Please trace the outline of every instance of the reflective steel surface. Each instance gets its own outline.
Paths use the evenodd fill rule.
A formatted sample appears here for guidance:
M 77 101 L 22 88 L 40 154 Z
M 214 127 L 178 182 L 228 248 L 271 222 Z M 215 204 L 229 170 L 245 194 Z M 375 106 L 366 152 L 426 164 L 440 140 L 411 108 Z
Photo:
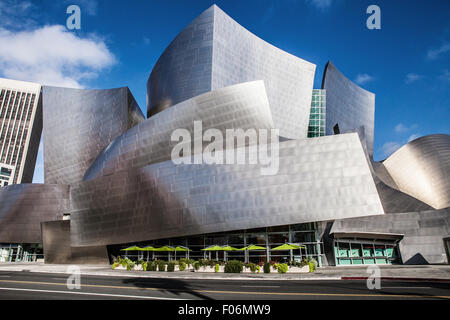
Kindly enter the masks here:
M 81 181 L 86 171 L 101 151 L 113 140 L 133 126 L 143 121 L 144 117 L 128 88 L 124 88 L 105 90 L 88 90 L 51 87 L 43 86 L 43 118 L 45 183 L 52 184 L 68 184 Z
M 43 247 L 45 254 L 45 263 L 54 264 L 105 264 L 109 263 L 106 247 L 105 246 L 91 247 L 72 247 L 70 239 L 70 220 L 63 220 L 59 221 L 42 222 L 42 237 Z
M 191 134 L 193 146 L 194 140 L 194 121 L 202 121 L 203 131 L 213 128 L 219 130 L 225 138 L 225 129 L 273 129 L 273 123 L 269 105 L 263 81 L 256 81 L 236 85 L 204 94 L 180 103 L 150 118 L 128 131 L 113 142 L 100 154 L 85 174 L 84 180 L 90 180 L 96 177 L 127 169 L 142 167 L 146 165 L 171 159 L 171 152 L 173 148 L 180 141 L 171 141 L 171 133 L 177 129 L 187 129 Z M 211 142 L 203 142 L 204 146 Z
M 419 138 L 405 145 L 383 162 L 383 164 L 397 186 L 399 190 L 426 203 L 436 209 L 442 209 L 450 206 L 450 135 L 441 134 L 439 135 L 431 135 Z
M 62 185 L 22 184 L 0 187 L 0 242 L 7 243 L 42 243 L 40 224 L 45 221 L 49 221 L 62 220 L 63 214 L 69 208 L 69 186 Z
M 388 233 L 405 235 L 400 243 L 401 256 L 404 264 L 448 263 L 445 251 L 443 239 L 450 234 L 450 208 L 446 209 L 416 212 L 388 214 L 381 216 L 365 217 L 354 219 L 335 220 L 330 233 L 347 232 L 379 233 L 384 234 Z
M 71 233 L 73 246 L 103 245 L 198 234 L 327 220 L 338 218 L 384 214 L 358 134 L 353 133 L 342 135 L 282 142 L 280 146 L 279 174 L 271 176 L 260 175 L 260 165 L 175 165 L 170 161 L 161 162 L 141 168 L 120 172 L 71 186 Z
M 148 108 L 148 116 L 153 115 L 169 107 L 203 93 L 243 82 L 259 80 L 264 80 L 275 126 L 280 129 L 280 135 L 289 138 L 304 138 L 307 134 L 315 69 L 315 65 L 283 51 L 275 47 L 254 35 L 241 26 L 214 4 L 185 28 L 174 40 L 163 53 L 153 69 L 147 84 Z
M 375 110 L 375 94 L 363 89 L 351 81 L 346 77 L 329 61 L 326 66 L 323 79 L 322 88 L 326 90 L 327 107 L 326 114 L 326 134 L 330 135 L 334 134 L 333 128 L 337 123 L 341 132 L 358 131 L 363 139 L 366 143 L 368 152 L 371 158 L 373 158 L 374 128 Z

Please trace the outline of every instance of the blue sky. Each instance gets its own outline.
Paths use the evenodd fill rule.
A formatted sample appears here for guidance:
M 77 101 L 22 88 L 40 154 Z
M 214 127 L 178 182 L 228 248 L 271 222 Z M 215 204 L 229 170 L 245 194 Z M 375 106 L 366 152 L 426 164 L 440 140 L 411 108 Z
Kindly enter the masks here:
M 315 87 L 320 88 L 324 66 L 329 59 L 349 78 L 376 95 L 374 159 L 381 160 L 413 138 L 434 133 L 450 133 L 450 1 L 444 0 L 414 1 L 410 0 L 381 1 L 349 0 L 168 0 L 92 1 L 82 0 L 58 1 L 44 0 L 26 1 L 0 0 L 0 76 L 14 79 L 40 82 L 44 84 L 91 88 L 108 88 L 129 86 L 142 110 L 146 109 L 146 82 L 152 68 L 159 56 L 175 36 L 192 20 L 214 3 L 254 34 L 282 49 L 317 65 Z M 72 3 L 81 7 L 81 30 L 71 31 L 65 28 L 67 16 L 66 9 Z M 366 9 L 373 3 L 381 8 L 381 30 L 369 30 L 366 26 Z M 41 151 L 34 181 L 43 182 Z

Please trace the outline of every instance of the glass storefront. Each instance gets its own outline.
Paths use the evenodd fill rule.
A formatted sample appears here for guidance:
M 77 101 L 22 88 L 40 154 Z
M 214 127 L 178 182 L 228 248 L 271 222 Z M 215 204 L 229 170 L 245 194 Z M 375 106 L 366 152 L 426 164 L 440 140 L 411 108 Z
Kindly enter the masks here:
M 348 239 L 336 239 L 334 242 L 334 250 L 336 265 L 360 265 L 383 264 L 400 264 L 401 262 L 397 243 L 393 241 L 370 241 L 363 239 L 356 239 L 352 240 Z
M 206 234 L 197 236 L 157 240 L 139 243 L 128 244 L 114 247 L 108 246 L 109 252 L 114 255 L 125 255 L 119 250 L 128 246 L 137 245 L 141 247 L 150 246 L 160 246 L 167 245 L 175 247 L 180 245 L 190 248 L 189 258 L 196 259 L 203 259 L 201 258 L 224 260 L 232 260 L 232 259 L 257 263 L 269 261 L 283 262 L 292 261 L 300 261 L 306 257 L 310 257 L 315 258 L 318 262 L 319 266 L 322 266 L 324 257 L 323 245 L 319 236 L 316 223 L 306 223 L 304 224 L 270 227 L 213 234 Z M 243 248 L 251 244 L 266 247 L 267 250 L 250 251 L 246 253 L 246 251 L 210 252 L 200 250 L 214 245 L 223 246 L 227 245 L 237 248 Z M 300 250 L 280 251 L 273 251 L 269 250 L 286 243 L 302 244 L 306 247 Z M 163 252 L 149 252 L 149 259 L 169 259 L 169 253 Z M 139 254 L 135 252 L 128 252 L 128 257 L 137 259 Z M 176 258 L 187 257 L 187 253 L 183 252 L 178 252 Z M 170 252 L 170 259 L 174 259 L 174 253 Z M 142 253 L 140 253 L 138 258 L 142 258 Z M 144 259 L 148 253 L 144 253 Z
M 0 262 L 36 262 L 44 258 L 43 252 L 41 244 L 0 244 Z

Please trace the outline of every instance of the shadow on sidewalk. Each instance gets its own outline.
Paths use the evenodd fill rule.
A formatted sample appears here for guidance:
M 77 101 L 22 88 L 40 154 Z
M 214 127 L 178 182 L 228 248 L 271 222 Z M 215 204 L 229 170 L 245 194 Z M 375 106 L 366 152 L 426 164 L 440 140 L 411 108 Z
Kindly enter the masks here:
M 153 289 L 157 291 L 173 294 L 179 296 L 183 293 L 188 294 L 200 299 L 205 300 L 213 300 L 213 299 L 200 293 L 195 290 L 199 290 L 191 286 L 186 281 L 174 279 L 164 278 L 134 278 L 132 279 L 127 279 L 123 280 L 123 284 L 130 284 L 143 289 Z

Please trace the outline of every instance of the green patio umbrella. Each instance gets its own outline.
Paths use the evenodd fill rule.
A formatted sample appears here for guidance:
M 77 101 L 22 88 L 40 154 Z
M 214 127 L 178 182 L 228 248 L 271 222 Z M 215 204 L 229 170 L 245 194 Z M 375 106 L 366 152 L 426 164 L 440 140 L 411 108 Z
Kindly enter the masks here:
M 246 256 L 245 260 L 248 260 L 248 251 L 255 251 L 266 250 L 266 247 L 264 247 L 256 245 L 251 244 L 251 245 L 245 247 L 237 250 L 241 251 L 245 251 L 245 256 Z
M 285 243 L 285 244 L 279 246 L 275 248 L 271 249 L 271 251 L 281 251 L 298 250 L 296 249 L 300 250 L 300 256 L 301 254 L 301 249 L 303 248 L 307 248 L 303 245 L 298 245 L 289 243 Z
M 223 246 L 222 249 L 224 251 L 232 251 L 241 250 L 230 246 Z
M 183 246 L 176 246 L 175 249 L 175 261 L 176 259 L 176 252 L 186 252 L 188 254 L 189 251 L 192 251 L 188 248 Z
M 239 249 L 232 247 L 228 245 L 227 246 L 223 246 L 222 249 L 224 252 L 224 260 L 227 261 L 227 252 L 231 251 L 235 251 L 239 250 Z
M 163 246 L 159 248 L 154 249 L 156 250 L 154 251 L 168 252 L 168 258 L 170 262 L 170 252 L 174 252 L 175 250 L 176 249 L 170 246 Z
M 203 251 L 216 251 L 216 260 L 218 260 L 218 251 L 224 251 L 223 247 L 217 246 L 219 245 L 214 245 L 209 247 L 208 247 L 204 249 L 200 249 Z
M 124 249 L 121 249 L 121 251 L 127 251 L 125 252 L 132 251 L 140 251 L 143 249 L 137 246 L 132 246 Z M 127 258 L 127 255 L 126 256 Z
M 152 258 L 154 258 L 154 254 L 155 248 L 151 246 L 148 246 L 143 248 L 142 247 L 141 251 L 147 251 L 147 263 L 148 261 L 149 256 L 148 253 L 150 251 L 152 251 L 152 256 L 153 254 Z
M 292 244 L 286 243 L 284 244 L 279 246 L 275 248 L 271 249 L 271 251 L 284 251 L 291 250 L 300 249 L 300 246 Z

